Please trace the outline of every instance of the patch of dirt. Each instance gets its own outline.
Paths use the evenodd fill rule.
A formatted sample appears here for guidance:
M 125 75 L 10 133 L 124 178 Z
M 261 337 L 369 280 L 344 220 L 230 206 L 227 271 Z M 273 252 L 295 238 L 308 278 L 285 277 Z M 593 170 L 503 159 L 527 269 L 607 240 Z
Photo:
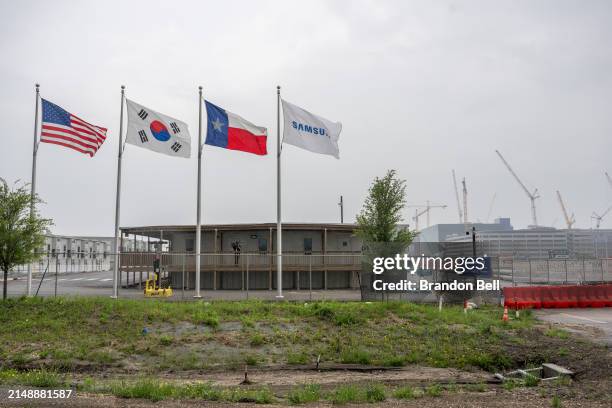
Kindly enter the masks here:
M 485 382 L 491 378 L 490 374 L 482 371 L 468 372 L 455 369 L 413 366 L 399 369 L 383 370 L 371 370 L 366 366 L 362 366 L 368 370 L 318 370 L 282 369 L 276 370 L 252 368 L 248 369 L 249 380 L 255 385 L 267 385 L 274 389 L 288 389 L 293 386 L 308 383 L 317 383 L 324 387 L 332 387 L 346 383 L 379 382 L 391 385 L 409 383 L 429 383 L 433 382 L 444 383 L 474 383 Z M 209 381 L 220 386 L 236 386 L 244 379 L 244 371 L 229 372 L 226 370 L 218 373 L 182 373 L 180 377 L 192 381 Z

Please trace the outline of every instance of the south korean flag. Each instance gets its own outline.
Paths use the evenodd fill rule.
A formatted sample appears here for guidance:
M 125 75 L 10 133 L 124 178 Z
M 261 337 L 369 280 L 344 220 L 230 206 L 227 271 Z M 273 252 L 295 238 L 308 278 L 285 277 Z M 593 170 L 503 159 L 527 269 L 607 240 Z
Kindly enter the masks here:
M 161 153 L 172 156 L 189 158 L 191 150 L 190 145 L 191 138 L 189 134 L 188 127 L 184 122 L 162 114 L 129 100 L 127 100 L 128 126 L 126 138 L 126 142 L 138 146 Z

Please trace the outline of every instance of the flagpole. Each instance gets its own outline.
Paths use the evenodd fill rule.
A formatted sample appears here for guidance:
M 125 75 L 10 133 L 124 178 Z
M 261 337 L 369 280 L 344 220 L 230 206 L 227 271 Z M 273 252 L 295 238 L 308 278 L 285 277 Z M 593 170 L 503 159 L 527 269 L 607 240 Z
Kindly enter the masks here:
M 276 298 L 283 299 L 282 286 L 282 233 L 281 210 L 281 151 L 282 145 L 280 135 L 280 86 L 277 86 L 277 283 L 278 293 Z
M 37 82 L 35 85 L 36 98 L 35 107 L 35 122 L 34 126 L 33 149 L 32 169 L 31 184 L 30 213 L 30 217 L 34 216 L 36 188 L 36 169 L 37 161 L 38 139 L 38 119 L 40 86 Z M 28 262 L 27 287 L 27 296 L 31 296 L 32 290 L 32 264 Z
M 199 125 L 198 132 L 198 163 L 197 186 L 197 212 L 196 241 L 195 280 L 195 294 L 194 298 L 201 298 L 200 287 L 200 271 L 201 235 L 201 169 L 202 147 L 202 86 L 199 86 L 199 114 L 198 121 Z
M 120 245 L 119 227 L 120 217 L 120 204 L 121 182 L 121 172 L 123 148 L 122 134 L 123 132 L 123 118 L 125 95 L 125 86 L 121 84 L 121 106 L 120 117 L 119 140 L 118 155 L 117 176 L 116 197 L 115 220 L 114 242 L 115 252 L 114 256 L 115 258 L 113 276 L 113 294 L 110 298 L 118 299 L 118 287 L 119 265 L 120 255 L 119 257 Z

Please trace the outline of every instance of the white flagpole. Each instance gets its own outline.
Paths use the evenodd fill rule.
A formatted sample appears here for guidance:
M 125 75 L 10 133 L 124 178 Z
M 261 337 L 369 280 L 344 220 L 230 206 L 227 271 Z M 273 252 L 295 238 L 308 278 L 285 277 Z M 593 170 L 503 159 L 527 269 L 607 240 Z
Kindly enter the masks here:
M 118 288 L 119 266 L 119 262 L 120 258 L 119 254 L 120 248 L 119 224 L 120 220 L 120 204 L 121 182 L 121 171 L 123 148 L 122 134 L 123 132 L 123 116 L 125 96 L 125 86 L 121 85 L 121 102 L 120 121 L 119 136 L 118 159 L 117 175 L 116 198 L 115 221 L 115 231 L 114 235 L 115 239 L 114 244 L 115 251 L 114 258 L 113 285 L 113 294 L 111 298 L 118 299 Z
M 38 139 L 38 123 L 39 99 L 39 89 L 40 85 L 37 83 L 35 86 L 36 93 L 35 98 L 36 98 L 35 109 L 35 119 L 33 143 L 33 155 L 32 166 L 31 187 L 30 216 L 32 217 L 34 213 L 35 205 L 36 183 L 36 167 L 37 161 Z M 28 262 L 27 287 L 27 296 L 31 296 L 32 292 L 32 264 Z
M 200 268 L 201 238 L 201 169 L 202 147 L 202 86 L 199 86 L 199 111 L 198 146 L 198 163 L 197 186 L 197 212 L 196 241 L 195 280 L 195 298 L 201 298 L 200 289 Z
M 281 152 L 282 146 L 280 132 L 280 86 L 277 86 L 277 285 L 278 293 L 276 298 L 283 299 L 282 288 L 282 233 L 281 210 Z

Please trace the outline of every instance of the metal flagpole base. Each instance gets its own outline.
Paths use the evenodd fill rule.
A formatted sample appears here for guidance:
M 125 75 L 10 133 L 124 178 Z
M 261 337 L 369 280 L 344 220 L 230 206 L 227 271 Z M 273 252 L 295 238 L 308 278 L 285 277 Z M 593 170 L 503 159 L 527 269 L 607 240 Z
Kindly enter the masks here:
M 112 299 L 116 299 L 119 297 L 112 295 L 109 297 Z
M 282 295 L 276 295 L 275 298 L 278 299 L 284 299 L 284 296 Z
M 201 299 L 203 297 L 200 295 L 194 295 L 193 298 L 197 299 Z

